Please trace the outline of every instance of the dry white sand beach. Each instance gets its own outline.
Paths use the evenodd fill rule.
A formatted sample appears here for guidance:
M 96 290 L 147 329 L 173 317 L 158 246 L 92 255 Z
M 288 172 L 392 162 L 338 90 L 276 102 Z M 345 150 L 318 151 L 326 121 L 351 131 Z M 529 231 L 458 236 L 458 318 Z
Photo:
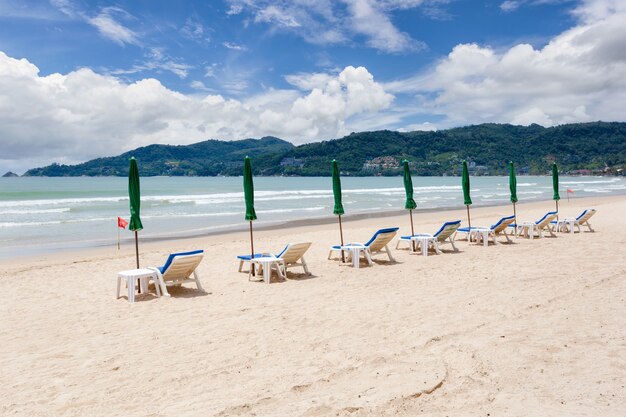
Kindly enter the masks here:
M 626 409 L 626 195 L 561 201 L 561 215 L 570 217 L 591 206 L 599 211 L 592 220 L 596 233 L 559 234 L 557 238 L 526 240 L 484 248 L 459 241 L 460 252 L 424 257 L 394 250 L 395 264 L 382 261 L 359 270 L 326 259 L 328 246 L 339 241 L 336 223 L 257 232 L 255 246 L 259 251 L 278 251 L 288 241 L 310 241 L 314 243 L 306 257 L 314 277 L 292 274 L 288 281 L 248 282 L 246 274 L 238 273 L 235 255 L 248 251 L 247 233 L 142 244 L 141 265 L 161 265 L 169 252 L 202 248 L 206 253 L 199 270 L 207 295 L 189 288 L 171 290 L 172 298 L 143 295 L 133 304 L 114 297 L 116 272 L 134 267 L 134 247 L 106 248 L 4 261 L 0 262 L 0 316 L 0 415 L 35 416 L 392 416 L 623 416 Z M 407 234 L 408 215 L 345 222 L 346 240 L 363 242 L 379 227 L 398 226 Z M 455 211 L 414 214 L 417 231 L 434 233 L 444 220 L 465 219 L 465 209 Z M 512 210 L 509 206 L 472 209 L 474 225 L 489 225 Z M 519 220 L 535 220 L 554 206 L 552 201 L 518 205 Z

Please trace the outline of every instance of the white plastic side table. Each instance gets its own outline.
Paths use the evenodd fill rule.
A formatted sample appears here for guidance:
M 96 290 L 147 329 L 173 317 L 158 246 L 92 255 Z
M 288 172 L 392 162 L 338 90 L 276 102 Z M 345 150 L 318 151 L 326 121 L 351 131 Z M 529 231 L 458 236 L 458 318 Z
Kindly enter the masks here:
M 522 236 L 526 236 L 532 240 L 534 239 L 535 227 L 535 223 L 533 222 L 523 222 L 519 227 L 521 228 L 520 233 Z
M 367 260 L 369 265 L 372 266 L 372 261 L 370 257 L 366 247 L 361 244 L 351 244 L 349 245 L 340 246 L 341 251 L 342 250 L 351 252 L 352 266 L 357 269 L 360 267 L 360 251 L 364 251 Z
M 478 227 L 474 228 L 472 228 L 470 232 L 470 241 L 472 241 L 472 237 L 475 242 L 477 242 L 478 240 L 479 235 L 481 239 L 484 247 L 488 247 L 490 229 L 486 228 Z
M 281 270 L 281 266 L 284 262 L 282 258 L 278 258 L 273 256 L 263 256 L 250 259 L 251 265 L 249 275 L 250 276 L 251 272 L 255 266 L 254 264 L 258 264 L 262 267 L 264 280 L 269 285 L 271 277 L 272 265 L 276 265 L 277 266 L 276 270 L 279 277 L 284 278 Z
M 562 219 L 557 221 L 556 230 L 559 232 L 565 232 L 566 227 L 568 226 L 569 228 L 569 233 L 573 234 L 574 232 L 574 227 L 576 220 L 574 219 Z
M 160 288 L 160 284 L 158 276 L 153 270 L 147 269 L 137 269 L 122 271 L 118 273 L 116 298 L 120 299 L 121 280 L 125 280 L 128 288 L 128 302 L 134 303 L 135 297 L 135 287 L 138 282 L 142 293 L 148 293 L 148 284 L 151 278 L 155 283 L 155 285 L 157 296 L 161 297 Z
M 429 236 L 412 236 L 410 241 L 417 241 L 419 246 L 421 247 L 421 251 L 423 256 L 428 256 L 428 249 L 431 242 L 437 254 L 442 253 L 438 247 L 435 237 Z

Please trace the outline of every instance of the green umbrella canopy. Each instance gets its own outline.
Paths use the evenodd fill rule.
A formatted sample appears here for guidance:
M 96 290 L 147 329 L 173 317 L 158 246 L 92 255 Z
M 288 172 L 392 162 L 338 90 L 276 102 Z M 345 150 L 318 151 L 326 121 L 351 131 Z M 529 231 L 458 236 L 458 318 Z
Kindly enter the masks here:
M 406 195 L 405 209 L 411 210 L 416 208 L 416 203 L 413 198 L 413 187 L 411 175 L 408 161 L 404 159 L 403 163 L 404 169 L 404 184 Z
M 344 215 L 344 209 L 342 203 L 342 199 L 341 184 L 338 166 L 336 160 L 332 160 L 332 178 L 334 199 L 335 203 L 334 204 L 333 214 L 338 215 Z
M 138 169 L 136 161 L 134 157 L 130 157 L 129 182 L 128 188 L 130 204 L 130 213 L 131 215 L 129 225 L 129 230 L 134 231 L 138 231 L 144 229 L 140 217 L 140 185 Z
M 556 201 L 560 200 L 559 191 L 559 186 L 558 171 L 557 164 L 553 162 L 552 169 L 552 178 L 554 195 L 553 196 L 553 200 L 557 200 Z
M 254 192 L 252 172 L 251 161 L 247 155 L 244 159 L 244 179 L 243 179 L 245 202 L 246 208 L 245 219 L 250 221 L 258 219 L 257 218 L 254 207 Z
M 518 200 L 516 192 L 517 184 L 514 163 L 511 161 L 509 164 L 509 185 L 511 197 L 510 195 L 510 201 L 513 203 L 517 202 Z
M 464 198 L 464 204 L 467 205 L 471 205 L 472 201 L 470 195 L 470 182 L 468 169 L 466 161 L 463 161 L 462 178 L 462 186 Z

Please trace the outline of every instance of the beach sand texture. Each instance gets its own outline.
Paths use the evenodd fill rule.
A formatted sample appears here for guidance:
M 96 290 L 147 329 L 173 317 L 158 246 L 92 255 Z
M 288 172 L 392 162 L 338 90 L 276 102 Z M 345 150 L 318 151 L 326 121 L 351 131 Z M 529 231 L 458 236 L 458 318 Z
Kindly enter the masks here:
M 117 271 L 134 268 L 134 247 L 108 248 L 4 261 L 0 263 L 0 316 L 0 415 L 35 416 L 455 416 L 623 416 L 626 409 L 626 196 L 562 200 L 561 216 L 574 216 L 590 206 L 599 210 L 592 220 L 596 233 L 559 234 L 557 238 L 526 240 L 484 248 L 459 241 L 460 252 L 424 257 L 393 249 L 397 264 L 388 264 L 381 255 L 374 266 L 357 270 L 326 259 L 329 245 L 339 243 L 337 223 L 256 232 L 255 249 L 278 252 L 287 241 L 314 241 L 306 257 L 313 277 L 291 273 L 288 281 L 248 282 L 246 274 L 238 273 L 235 256 L 250 250 L 247 233 L 141 244 L 141 266 L 161 265 L 170 251 L 206 249 L 199 271 L 206 295 L 192 287 L 171 290 L 171 299 L 142 295 L 134 305 L 114 297 Z M 405 235 L 409 229 L 408 215 L 344 222 L 346 241 L 365 241 L 379 227 L 399 226 Z M 416 231 L 434 233 L 444 220 L 465 219 L 465 208 L 454 211 L 414 214 Z M 489 225 L 511 211 L 511 206 L 472 208 L 472 225 Z M 535 220 L 554 207 L 553 201 L 517 205 L 519 220 Z

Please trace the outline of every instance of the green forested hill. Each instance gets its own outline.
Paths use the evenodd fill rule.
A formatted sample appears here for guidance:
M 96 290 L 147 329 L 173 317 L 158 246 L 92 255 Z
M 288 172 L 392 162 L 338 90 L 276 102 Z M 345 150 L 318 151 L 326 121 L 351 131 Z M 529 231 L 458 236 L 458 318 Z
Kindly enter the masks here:
M 229 142 L 212 140 L 186 146 L 151 145 L 114 157 L 98 159 L 74 166 L 53 165 L 28 171 L 25 175 L 71 176 L 82 175 L 127 175 L 128 159 L 132 154 L 139 160 L 141 175 L 241 175 L 241 160 L 246 153 L 252 157 L 255 174 L 272 175 L 330 175 L 330 160 L 338 159 L 343 175 L 395 175 L 399 173 L 398 163 L 405 158 L 410 160 L 415 175 L 457 174 L 461 160 L 465 159 L 471 162 L 476 174 L 505 174 L 507 161 L 514 161 L 520 173 L 543 174 L 549 169 L 549 164 L 555 159 L 562 171 L 582 169 L 602 170 L 606 167 L 623 168 L 626 163 L 626 122 L 594 122 L 545 128 L 538 125 L 520 126 L 497 124 L 486 124 L 456 128 L 434 132 L 409 132 L 381 131 L 354 133 L 343 138 L 293 147 L 290 143 L 276 138 L 251 139 Z
M 138 160 L 140 173 L 144 176 L 154 176 L 158 175 L 173 176 L 192 176 L 239 175 L 243 165 L 243 158 L 247 155 L 254 156 L 259 162 L 271 165 L 280 163 L 280 155 L 294 147 L 291 143 L 272 137 L 265 137 L 261 139 L 248 139 L 237 141 L 229 141 L 209 140 L 186 146 L 154 145 L 139 148 L 114 157 L 99 158 L 74 166 L 54 164 L 41 168 L 32 169 L 26 172 L 24 176 L 128 176 L 129 159 L 132 155 Z

